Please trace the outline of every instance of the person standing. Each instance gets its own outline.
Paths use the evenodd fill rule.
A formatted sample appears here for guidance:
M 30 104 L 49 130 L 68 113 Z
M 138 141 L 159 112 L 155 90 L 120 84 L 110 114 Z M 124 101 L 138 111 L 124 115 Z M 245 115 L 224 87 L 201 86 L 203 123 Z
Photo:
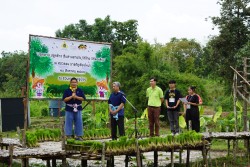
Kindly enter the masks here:
M 196 132 L 200 132 L 200 120 L 199 107 L 199 98 L 195 93 L 195 91 L 196 87 L 192 86 L 191 85 L 188 89 L 188 94 L 189 94 L 186 98 L 188 102 L 184 103 L 184 109 L 186 117 L 186 118 L 187 129 L 189 130 L 190 123 L 191 121 L 191 126 L 192 130 L 195 130 Z
M 70 81 L 70 87 L 64 91 L 63 100 L 66 104 L 65 111 L 66 109 L 65 116 L 65 133 L 68 138 L 71 138 L 72 136 L 72 132 L 73 124 L 74 122 L 74 134 L 76 138 L 76 140 L 82 140 L 83 132 L 82 112 L 82 101 L 85 100 L 86 100 L 86 98 L 83 91 L 79 88 L 77 87 L 78 83 L 77 79 L 73 77 Z
M 157 78 L 152 77 L 150 80 L 150 86 L 146 91 L 146 96 L 148 99 L 148 115 L 149 123 L 150 135 L 151 137 L 155 136 L 159 136 L 160 135 L 159 132 L 160 125 L 159 124 L 159 118 L 161 109 L 161 105 L 163 101 L 163 92 L 161 88 L 156 85 L 157 80 L 155 79 Z
M 179 132 L 179 119 L 180 101 L 181 95 L 180 91 L 176 89 L 176 81 L 174 80 L 170 80 L 169 83 L 169 90 L 167 90 L 164 97 L 167 109 L 168 121 L 169 119 L 170 127 L 171 131 L 173 135 L 178 134 Z
M 113 90 L 113 92 L 110 96 L 108 101 L 109 107 L 109 111 L 111 119 L 111 132 L 112 140 L 116 140 L 117 138 L 117 125 L 118 127 L 120 137 L 125 135 L 124 120 L 124 106 L 126 102 L 125 95 L 124 93 L 120 91 L 120 86 L 121 86 L 119 82 L 113 82 L 112 86 Z

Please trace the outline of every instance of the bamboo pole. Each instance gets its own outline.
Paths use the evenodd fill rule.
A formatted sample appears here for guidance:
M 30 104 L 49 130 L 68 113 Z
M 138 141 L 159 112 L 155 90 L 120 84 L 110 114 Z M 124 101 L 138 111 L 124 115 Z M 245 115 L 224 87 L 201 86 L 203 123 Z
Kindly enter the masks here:
M 244 131 L 247 131 L 247 125 L 248 127 L 247 123 L 248 121 L 247 114 L 247 103 L 244 99 L 243 104 L 243 117 L 244 127 Z M 247 81 L 247 60 L 248 59 L 244 58 L 243 74 L 243 76 Z M 243 83 L 243 91 L 244 89 L 243 94 L 243 95 L 246 99 L 247 97 L 247 92 L 246 94 L 247 90 L 247 86 L 246 83 L 247 82 Z M 245 144 L 246 146 L 246 142 L 245 140 Z
M 250 86 L 250 84 L 242 75 L 241 76 L 237 70 L 236 70 L 231 66 L 230 65 L 231 70 L 232 68 L 236 74 L 242 78 L 242 79 L 245 83 L 246 84 L 249 86 Z

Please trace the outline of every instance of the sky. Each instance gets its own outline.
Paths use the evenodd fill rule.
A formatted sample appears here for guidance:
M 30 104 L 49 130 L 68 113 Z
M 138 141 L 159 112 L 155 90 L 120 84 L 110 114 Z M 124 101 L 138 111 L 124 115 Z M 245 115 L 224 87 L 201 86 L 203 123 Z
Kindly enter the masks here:
M 204 45 L 205 45 L 211 35 L 217 35 L 219 30 L 213 27 L 211 20 L 205 21 L 209 16 L 219 16 L 220 11 L 220 7 L 216 2 L 219 0 L 125 0 L 87 0 L 16 0 L 4 0 L 0 2 L 0 53 L 4 52 L 23 51 L 28 52 L 28 46 L 29 34 L 55 37 L 55 30 L 63 29 L 65 25 L 78 23 L 80 19 L 86 20 L 89 24 L 93 24 L 95 18 L 100 18 L 104 19 L 109 14 L 112 20 L 121 21 L 126 21 L 130 19 L 134 19 L 138 21 L 138 32 L 141 37 L 151 43 L 155 43 L 155 41 L 164 44 L 170 41 L 171 37 L 194 39 Z

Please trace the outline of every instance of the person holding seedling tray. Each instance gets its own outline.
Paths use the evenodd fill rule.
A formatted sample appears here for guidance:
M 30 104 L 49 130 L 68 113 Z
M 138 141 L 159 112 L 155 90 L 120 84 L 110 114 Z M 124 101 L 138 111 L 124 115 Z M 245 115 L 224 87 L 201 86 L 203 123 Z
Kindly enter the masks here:
M 117 125 L 118 127 L 120 137 L 125 135 L 124 122 L 124 105 L 126 101 L 124 93 L 120 91 L 120 86 L 121 86 L 119 82 L 113 82 L 112 86 L 113 90 L 113 92 L 110 96 L 108 101 L 109 107 L 109 111 L 111 119 L 111 132 L 112 140 L 116 140 L 117 138 Z
M 70 81 L 70 85 L 68 89 L 66 89 L 63 96 L 63 100 L 66 104 L 65 109 L 66 110 L 65 115 L 65 133 L 68 139 L 73 137 L 72 132 L 73 124 L 74 122 L 74 131 L 75 139 L 78 140 L 82 140 L 83 131 L 82 112 L 82 101 L 85 100 L 86 100 L 86 98 L 83 91 L 79 88 L 77 87 L 78 83 L 77 79 L 73 77 Z

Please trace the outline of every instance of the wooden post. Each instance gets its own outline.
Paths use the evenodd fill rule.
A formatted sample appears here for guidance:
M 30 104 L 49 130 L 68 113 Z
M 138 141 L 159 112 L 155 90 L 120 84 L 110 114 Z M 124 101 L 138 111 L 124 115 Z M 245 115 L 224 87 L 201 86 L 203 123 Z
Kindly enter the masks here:
M 102 167 L 105 167 L 105 142 L 103 142 L 102 145 L 102 160 L 101 158 L 102 162 Z
M 142 167 L 142 162 L 141 155 L 138 143 L 138 139 L 137 136 L 136 137 L 136 153 L 137 167 Z M 136 131 L 135 134 L 136 136 L 137 134 L 137 133 Z
M 128 167 L 129 158 L 127 154 L 125 157 L 125 167 Z
M 19 126 L 17 126 L 17 133 L 19 138 L 19 142 L 22 143 L 21 135 L 21 131 Z
M 230 154 L 230 139 L 226 140 L 228 141 L 228 151 L 227 156 L 231 155 Z
M 189 167 L 190 163 L 190 151 L 188 147 L 187 149 L 187 154 L 186 163 L 186 167 Z
M 182 164 L 182 150 L 180 148 L 179 153 L 179 164 Z
M 243 115 L 244 127 L 244 131 L 247 131 L 247 125 L 248 127 L 247 123 L 248 121 L 247 114 L 247 101 L 243 100 Z M 244 61 L 244 62 L 243 65 L 244 63 L 243 70 L 243 76 L 247 81 L 247 59 L 245 56 Z M 247 85 L 244 81 L 243 83 L 243 95 L 246 99 L 247 97 L 247 91 L 248 93 Z M 246 142 L 245 143 L 246 145 Z
M 67 165 L 66 156 L 63 156 L 62 161 L 62 167 L 67 167 Z
M 87 160 L 83 160 L 82 158 L 81 162 L 81 166 L 83 167 L 87 167 Z
M 52 160 L 52 167 L 56 167 L 56 159 L 54 157 Z
M 156 151 L 154 151 L 154 167 L 158 167 L 158 152 Z
M 236 135 L 237 129 L 237 111 L 236 107 L 237 97 L 237 75 L 238 74 L 234 73 L 233 90 L 234 104 L 234 113 L 235 121 L 235 125 L 234 130 Z
M 13 157 L 13 152 L 14 146 L 11 144 L 9 147 L 9 167 L 12 167 Z
M 171 167 L 174 167 L 174 149 L 171 149 Z
M 22 135 L 23 135 L 22 138 L 22 146 L 25 147 L 26 147 L 26 132 L 28 124 L 28 119 L 27 121 L 28 113 L 28 107 L 27 102 L 28 104 L 28 99 L 26 96 L 24 99 L 23 97 L 24 111 L 24 129 Z
M 50 159 L 47 159 L 46 162 L 46 166 L 48 167 L 52 166 L 50 164 Z
M 203 158 L 203 164 L 204 166 L 208 166 L 207 155 L 207 151 L 205 143 L 205 138 L 201 139 L 203 140 L 203 148 L 202 152 Z
M 236 158 L 237 148 L 236 142 L 237 144 L 236 139 L 233 139 L 233 158 L 235 162 Z
M 243 100 L 243 115 L 244 127 L 243 127 L 245 132 L 248 131 L 249 123 L 247 115 L 247 107 L 248 105 L 246 100 Z M 243 77 L 247 80 L 248 80 L 247 75 L 248 77 L 247 70 L 247 59 L 245 56 L 243 65 Z M 243 82 L 243 96 L 247 99 L 249 99 L 248 96 L 249 98 L 248 94 L 249 96 L 248 92 L 247 83 Z M 247 139 L 245 141 L 244 139 L 244 144 L 246 148 L 249 148 L 249 143 Z M 247 153 L 248 155 L 248 150 Z
M 22 161 L 22 167 L 29 167 L 29 159 L 27 158 L 23 158 Z
M 62 150 L 65 150 L 65 141 L 66 143 L 65 138 L 64 124 L 64 117 L 60 117 L 61 128 L 61 132 L 62 136 L 61 135 L 62 143 Z

